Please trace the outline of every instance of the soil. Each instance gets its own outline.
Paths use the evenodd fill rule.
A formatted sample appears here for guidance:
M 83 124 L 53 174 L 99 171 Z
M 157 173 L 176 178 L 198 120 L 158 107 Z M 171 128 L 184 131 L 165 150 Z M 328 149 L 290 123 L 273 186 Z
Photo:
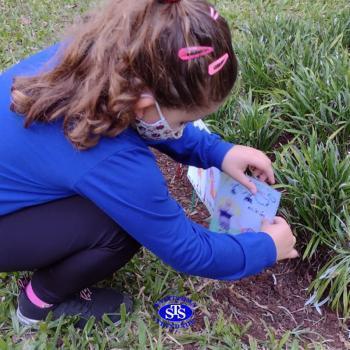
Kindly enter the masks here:
M 226 318 L 243 326 L 251 322 L 248 334 L 262 341 L 266 339 L 266 326 L 274 328 L 278 336 L 288 331 L 300 332 L 305 345 L 314 341 L 322 341 L 325 347 L 331 349 L 350 349 L 349 334 L 335 313 L 326 307 L 321 307 L 321 314 L 312 306 L 304 306 L 305 302 L 310 296 L 306 291 L 315 274 L 308 264 L 300 259 L 294 259 L 287 261 L 283 261 L 257 275 L 245 278 L 238 281 L 221 281 L 202 278 L 201 282 L 203 286 L 210 285 L 211 295 L 208 295 L 207 311 L 200 308 L 196 309 L 195 324 L 190 328 L 194 331 L 200 331 L 205 329 L 204 317 L 208 317 L 211 322 L 215 321 L 222 310 Z M 182 206 L 192 220 L 207 227 L 210 216 L 205 206 L 198 200 L 193 206 L 193 189 L 187 177 L 187 167 L 179 164 L 160 152 L 155 151 L 158 163 L 168 183 L 170 193 Z M 201 290 L 201 286 L 196 286 L 197 290 Z M 185 350 L 194 349 L 187 346 Z

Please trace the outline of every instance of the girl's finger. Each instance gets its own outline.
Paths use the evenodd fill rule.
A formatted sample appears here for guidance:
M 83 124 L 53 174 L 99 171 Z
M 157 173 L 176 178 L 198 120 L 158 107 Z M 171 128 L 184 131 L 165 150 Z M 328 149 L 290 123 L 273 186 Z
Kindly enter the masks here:
M 265 182 L 267 178 L 267 175 L 264 173 L 259 176 L 259 180 Z
M 253 173 L 256 169 L 254 166 L 249 166 L 249 170 Z
M 273 170 L 271 161 L 265 156 L 266 157 L 255 159 L 254 161 L 254 165 L 250 165 L 263 172 L 267 175 L 268 180 L 270 184 L 274 184 L 275 182 L 274 172 Z
M 235 176 L 235 178 L 236 180 L 248 189 L 251 193 L 255 194 L 257 191 L 256 185 L 252 182 L 250 180 L 244 173 L 240 173 Z
M 260 178 L 258 177 L 263 173 L 259 170 L 255 170 L 252 175 L 256 178 Z
M 267 175 L 267 174 L 260 170 L 256 170 L 253 172 L 253 176 L 260 181 L 265 182 L 266 182 L 268 176 Z
M 274 224 L 287 224 L 287 223 L 285 219 L 279 216 L 275 216 L 274 219 Z
M 290 259 L 296 258 L 300 256 L 297 250 L 295 249 L 294 249 L 289 253 L 287 258 L 292 258 Z
M 274 184 L 275 183 L 275 179 L 273 169 L 271 163 L 269 166 L 268 164 L 264 170 L 264 173 L 270 184 Z

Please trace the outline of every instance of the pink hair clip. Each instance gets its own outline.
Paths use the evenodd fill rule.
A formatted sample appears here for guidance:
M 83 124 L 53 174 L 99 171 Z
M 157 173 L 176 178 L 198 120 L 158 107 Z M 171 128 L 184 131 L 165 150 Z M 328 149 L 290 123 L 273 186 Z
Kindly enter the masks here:
M 209 75 L 213 75 L 220 71 L 224 66 L 226 63 L 229 57 L 228 53 L 225 53 L 224 55 L 217 60 L 210 64 L 208 70 Z
M 216 20 L 219 18 L 219 12 L 218 12 L 212 7 L 210 7 L 210 14 L 213 19 Z
M 183 61 L 187 61 L 195 59 L 200 57 L 205 56 L 213 52 L 214 51 L 213 47 L 199 46 L 193 46 L 195 47 L 191 47 L 181 48 L 178 53 L 178 57 Z M 208 70 L 209 75 L 213 75 L 220 71 L 224 66 L 229 58 L 229 54 L 225 52 L 225 54 L 215 61 L 209 65 Z
M 180 49 L 178 53 L 179 58 L 184 61 L 192 60 L 200 57 L 205 56 L 213 52 L 214 51 L 213 47 L 199 46 L 195 46 L 193 47 L 188 47 Z

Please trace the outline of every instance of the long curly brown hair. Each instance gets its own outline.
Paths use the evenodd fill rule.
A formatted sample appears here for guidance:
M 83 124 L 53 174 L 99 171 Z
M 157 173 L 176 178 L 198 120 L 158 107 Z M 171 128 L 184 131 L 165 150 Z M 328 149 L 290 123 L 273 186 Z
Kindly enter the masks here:
M 167 4 L 159 0 L 109 0 L 101 8 L 90 11 L 79 20 L 64 37 L 61 47 L 56 54 L 57 62 L 51 70 L 39 72 L 36 76 L 15 77 L 12 88 L 12 100 L 11 109 L 25 117 L 24 127 L 28 128 L 34 121 L 49 122 L 63 117 L 64 133 L 74 146 L 81 150 L 87 149 L 97 144 L 101 136 L 115 137 L 132 123 L 136 117 L 132 109 L 143 91 L 148 90 L 152 92 L 160 105 L 169 108 L 187 110 L 206 107 L 216 102 L 221 102 L 229 95 L 237 76 L 237 62 L 232 46 L 230 29 L 224 18 L 220 17 L 215 21 L 210 15 L 210 4 L 204 0 L 182 0 L 176 3 Z M 181 61 L 177 54 L 180 48 L 199 45 L 213 47 L 215 52 L 191 61 Z M 208 75 L 208 65 L 226 53 L 229 53 L 229 60 L 220 72 L 212 76 Z

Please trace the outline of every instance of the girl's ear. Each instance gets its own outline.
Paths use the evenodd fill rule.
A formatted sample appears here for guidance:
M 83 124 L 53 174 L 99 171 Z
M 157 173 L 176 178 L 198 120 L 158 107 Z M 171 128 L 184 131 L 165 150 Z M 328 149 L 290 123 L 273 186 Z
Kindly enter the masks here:
M 142 119 L 144 118 L 146 109 L 155 105 L 155 101 L 153 97 L 148 95 L 143 97 L 142 97 L 135 103 L 134 107 L 134 111 L 138 119 Z

